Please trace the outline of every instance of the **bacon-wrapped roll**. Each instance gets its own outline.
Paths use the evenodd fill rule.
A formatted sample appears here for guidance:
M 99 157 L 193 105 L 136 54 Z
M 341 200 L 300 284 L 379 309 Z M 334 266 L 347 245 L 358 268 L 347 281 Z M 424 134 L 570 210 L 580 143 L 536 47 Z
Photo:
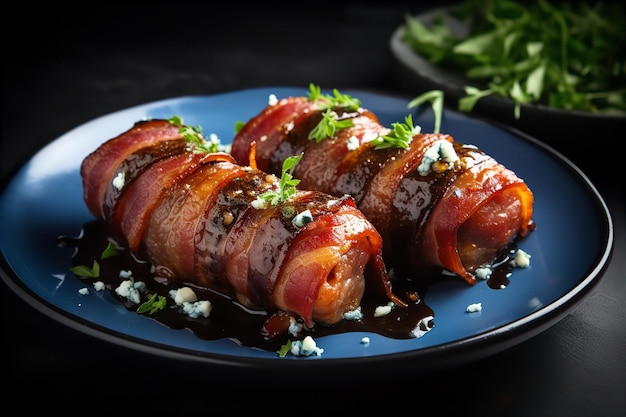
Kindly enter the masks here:
M 256 168 L 252 157 L 249 164 L 237 164 L 231 155 L 223 152 L 204 152 L 192 144 L 183 133 L 185 127 L 168 119 L 137 122 L 131 129 L 107 141 L 83 160 L 81 167 L 85 203 L 92 214 L 108 223 L 113 238 L 130 249 L 140 258 L 150 262 L 169 278 L 216 290 L 229 296 L 249 308 L 282 310 L 300 316 L 309 329 L 316 322 L 332 324 L 342 319 L 343 314 L 358 307 L 366 290 L 402 305 L 404 303 L 393 294 L 382 257 L 382 240 L 380 234 L 356 207 L 353 198 L 347 195 L 338 197 L 316 191 L 291 190 L 292 196 L 269 204 L 260 195 L 280 191 L 279 179 Z
M 416 133 L 412 125 L 405 147 L 385 146 L 381 138 L 394 135 L 394 128 L 383 127 L 375 115 L 360 106 L 360 102 L 348 96 L 342 97 L 335 89 L 335 96 L 313 96 L 314 89 L 308 97 L 286 97 L 271 103 L 242 127 L 232 141 L 231 154 L 239 161 L 243 160 L 252 141 L 256 142 L 258 167 L 268 172 L 277 172 L 283 159 L 289 155 L 304 154 L 294 173 L 303 188 L 339 195 L 348 194 L 353 196 L 358 207 L 375 226 L 383 238 L 386 263 L 404 273 L 414 274 L 419 271 L 442 268 L 454 272 L 471 284 L 476 282 L 475 271 L 482 266 L 488 266 L 503 256 L 502 251 L 513 242 L 524 237 L 533 229 L 533 195 L 527 184 L 514 173 L 474 146 L 454 141 L 450 135 Z

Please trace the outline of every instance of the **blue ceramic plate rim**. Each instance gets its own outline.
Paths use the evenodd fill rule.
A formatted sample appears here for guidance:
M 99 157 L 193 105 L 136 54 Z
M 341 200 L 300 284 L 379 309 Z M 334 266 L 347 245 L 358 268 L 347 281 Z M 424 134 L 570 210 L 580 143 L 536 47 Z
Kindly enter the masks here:
M 227 339 L 212 341 L 200 340 L 188 330 L 172 330 L 148 317 L 129 312 L 108 293 L 91 291 L 86 297 L 77 291 L 86 285 L 68 271 L 72 254 L 69 248 L 56 247 L 56 237 L 63 235 L 79 235 L 82 225 L 94 219 L 83 204 L 79 168 L 81 160 L 102 142 L 124 131 L 141 119 L 181 116 L 187 124 L 202 126 L 205 133 L 214 133 L 227 145 L 233 135 L 236 122 L 248 120 L 264 108 L 271 94 L 282 97 L 308 94 L 305 88 L 279 86 L 248 89 L 207 96 L 176 97 L 139 105 L 102 116 L 79 126 L 44 147 L 22 166 L 5 186 L 0 197 L 2 278 L 15 293 L 36 309 L 71 328 L 106 341 L 150 354 L 243 370 L 270 369 L 274 370 L 313 369 L 322 371 L 330 367 L 378 363 L 387 365 L 387 369 L 426 370 L 476 359 L 502 351 L 539 333 L 563 318 L 597 283 L 605 269 L 613 249 L 613 224 L 608 208 L 596 188 L 578 168 L 554 149 L 522 133 L 446 109 L 440 131 L 452 134 L 457 141 L 474 144 L 513 170 L 528 183 L 535 194 L 535 218 L 538 229 L 518 246 L 532 255 L 530 268 L 515 270 L 506 289 L 493 291 L 483 281 L 470 288 L 463 281 L 441 283 L 430 288 L 424 300 L 435 312 L 435 327 L 421 337 L 409 340 L 394 340 L 375 334 L 358 332 L 322 337 L 316 343 L 325 350 L 321 356 L 299 357 L 288 355 L 282 358 L 275 353 L 245 347 Z M 362 90 L 345 90 L 376 114 L 385 126 L 401 120 L 412 111 L 416 123 L 426 132 L 434 126 L 430 111 L 409 110 L 407 98 Z M 481 302 L 484 309 L 478 313 L 465 313 L 466 305 Z M 365 346 L 360 340 L 366 335 L 372 341 Z

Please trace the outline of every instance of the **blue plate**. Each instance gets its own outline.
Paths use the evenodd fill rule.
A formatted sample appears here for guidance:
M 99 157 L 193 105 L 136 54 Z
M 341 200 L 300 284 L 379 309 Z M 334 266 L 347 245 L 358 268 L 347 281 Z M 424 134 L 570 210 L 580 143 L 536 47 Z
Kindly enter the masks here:
M 233 137 L 235 122 L 249 120 L 267 105 L 270 93 L 282 97 L 308 94 L 305 88 L 275 87 L 230 92 L 216 95 L 173 98 L 125 109 L 85 123 L 52 142 L 32 157 L 16 174 L 3 190 L 0 201 L 2 277 L 15 292 L 35 308 L 72 328 L 107 341 L 156 355 L 240 369 L 326 369 L 325 365 L 358 367 L 375 363 L 413 371 L 438 367 L 476 359 L 501 351 L 533 336 L 554 324 L 574 307 L 598 281 L 607 264 L 613 245 L 613 224 L 606 205 L 596 189 L 582 172 L 557 152 L 533 138 L 448 110 L 444 115 L 441 131 L 452 135 L 458 141 L 476 145 L 516 172 L 534 192 L 536 231 L 518 245 L 532 256 L 530 268 L 514 270 L 507 288 L 493 291 L 484 281 L 470 287 L 463 282 L 446 282 L 430 287 L 424 301 L 435 312 L 435 327 L 420 338 L 399 340 L 358 332 L 321 337 L 315 341 L 325 350 L 321 356 L 297 357 L 291 355 L 281 358 L 275 353 L 242 346 L 228 339 L 212 341 L 200 340 L 189 330 L 173 330 L 146 316 L 130 312 L 110 294 L 102 292 L 81 296 L 77 291 L 85 285 L 67 270 L 71 266 L 72 248 L 58 248 L 55 240 L 62 235 L 78 235 L 83 225 L 93 220 L 83 201 L 79 167 L 84 157 L 103 142 L 125 131 L 141 119 L 181 116 L 188 125 L 202 125 L 205 134 L 215 133 L 225 145 Z M 410 111 L 424 132 L 433 129 L 433 118 L 429 110 L 419 113 L 407 107 L 408 99 L 362 91 L 343 91 L 361 100 L 363 106 L 373 111 L 384 125 L 402 121 Z M 465 307 L 474 303 L 482 303 L 482 312 L 468 314 Z M 363 336 L 370 337 L 370 344 L 360 343 Z

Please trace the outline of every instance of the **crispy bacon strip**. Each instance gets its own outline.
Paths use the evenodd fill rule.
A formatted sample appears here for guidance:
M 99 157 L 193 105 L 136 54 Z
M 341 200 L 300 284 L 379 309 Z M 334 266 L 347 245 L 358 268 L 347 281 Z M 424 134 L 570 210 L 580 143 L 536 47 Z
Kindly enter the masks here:
M 411 275 L 425 270 L 444 268 L 457 274 L 474 285 L 476 268 L 493 263 L 508 245 L 526 236 L 534 229 L 533 214 L 533 194 L 522 179 L 476 147 L 457 142 L 448 134 L 416 134 L 407 149 L 393 148 L 375 150 L 370 142 L 375 138 L 389 133 L 390 129 L 380 124 L 376 116 L 363 108 L 351 114 L 340 108 L 334 109 L 340 118 L 350 118 L 354 126 L 337 130 L 333 137 L 318 141 L 308 139 L 309 134 L 322 118 L 322 111 L 305 97 L 288 97 L 269 105 L 247 123 L 233 139 L 232 154 L 239 161 L 251 142 L 256 140 L 257 164 L 274 173 L 279 172 L 282 160 L 290 155 L 304 154 L 294 173 L 303 188 L 338 195 L 349 194 L 354 198 L 358 207 L 375 226 L 383 238 L 386 262 L 398 270 Z M 440 158 L 432 165 L 432 169 L 420 172 L 420 167 L 430 153 L 444 142 L 451 144 L 459 160 L 449 163 Z M 288 118 L 274 116 L 289 113 Z M 262 140 L 271 136 L 271 141 Z
M 198 153 L 185 144 L 178 127 L 164 120 L 137 122 L 131 129 L 106 142 L 85 158 L 81 166 L 85 203 L 93 215 L 107 222 L 114 238 L 126 245 L 140 258 L 148 260 L 171 280 L 187 282 L 220 291 L 249 308 L 287 311 L 300 316 L 309 329 L 317 322 L 332 324 L 342 319 L 343 314 L 358 307 L 367 289 L 401 305 L 406 305 L 392 291 L 382 257 L 382 238 L 373 226 L 357 208 L 351 196 L 336 197 L 317 191 L 298 190 L 286 203 L 258 207 L 260 193 L 278 189 L 278 179 L 254 167 L 254 144 L 250 150 L 249 160 L 240 166 L 229 153 Z M 306 224 L 293 223 L 294 218 L 303 212 L 310 213 L 310 222 Z

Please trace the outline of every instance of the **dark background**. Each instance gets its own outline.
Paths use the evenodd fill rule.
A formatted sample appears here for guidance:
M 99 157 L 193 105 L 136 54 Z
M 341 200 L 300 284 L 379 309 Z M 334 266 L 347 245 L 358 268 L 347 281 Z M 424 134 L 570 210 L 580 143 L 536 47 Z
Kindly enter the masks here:
M 18 404 L 14 396 L 21 394 L 19 406 L 23 411 L 36 409 L 81 414 L 171 414 L 304 415 L 381 413 L 394 415 L 625 416 L 626 368 L 625 265 L 624 190 L 618 170 L 622 163 L 616 148 L 608 160 L 588 157 L 590 138 L 620 138 L 623 132 L 580 132 L 570 145 L 557 149 L 576 162 L 597 186 L 614 215 L 616 242 L 613 259 L 602 281 L 577 308 L 557 324 L 529 340 L 490 357 L 425 374 L 380 377 L 375 368 L 369 377 L 351 378 L 351 374 L 331 376 L 311 386 L 302 374 L 278 379 L 269 374 L 234 380 L 220 371 L 141 353 L 90 337 L 55 322 L 25 303 L 3 284 L 1 317 L 3 405 Z M 29 3 L 11 5 L 4 17 L 3 38 L 1 177 L 4 185 L 17 168 L 47 143 L 79 125 L 107 113 L 155 100 L 188 95 L 206 95 L 260 86 L 307 86 L 311 81 L 325 88 L 365 89 L 414 98 L 397 76 L 397 64 L 389 49 L 389 39 L 406 12 L 415 13 L 450 2 L 385 2 L 372 3 L 354 2 L 269 5 L 217 4 L 211 7 L 191 2 L 113 4 L 88 3 L 70 6 L 59 2 L 35 7 Z

